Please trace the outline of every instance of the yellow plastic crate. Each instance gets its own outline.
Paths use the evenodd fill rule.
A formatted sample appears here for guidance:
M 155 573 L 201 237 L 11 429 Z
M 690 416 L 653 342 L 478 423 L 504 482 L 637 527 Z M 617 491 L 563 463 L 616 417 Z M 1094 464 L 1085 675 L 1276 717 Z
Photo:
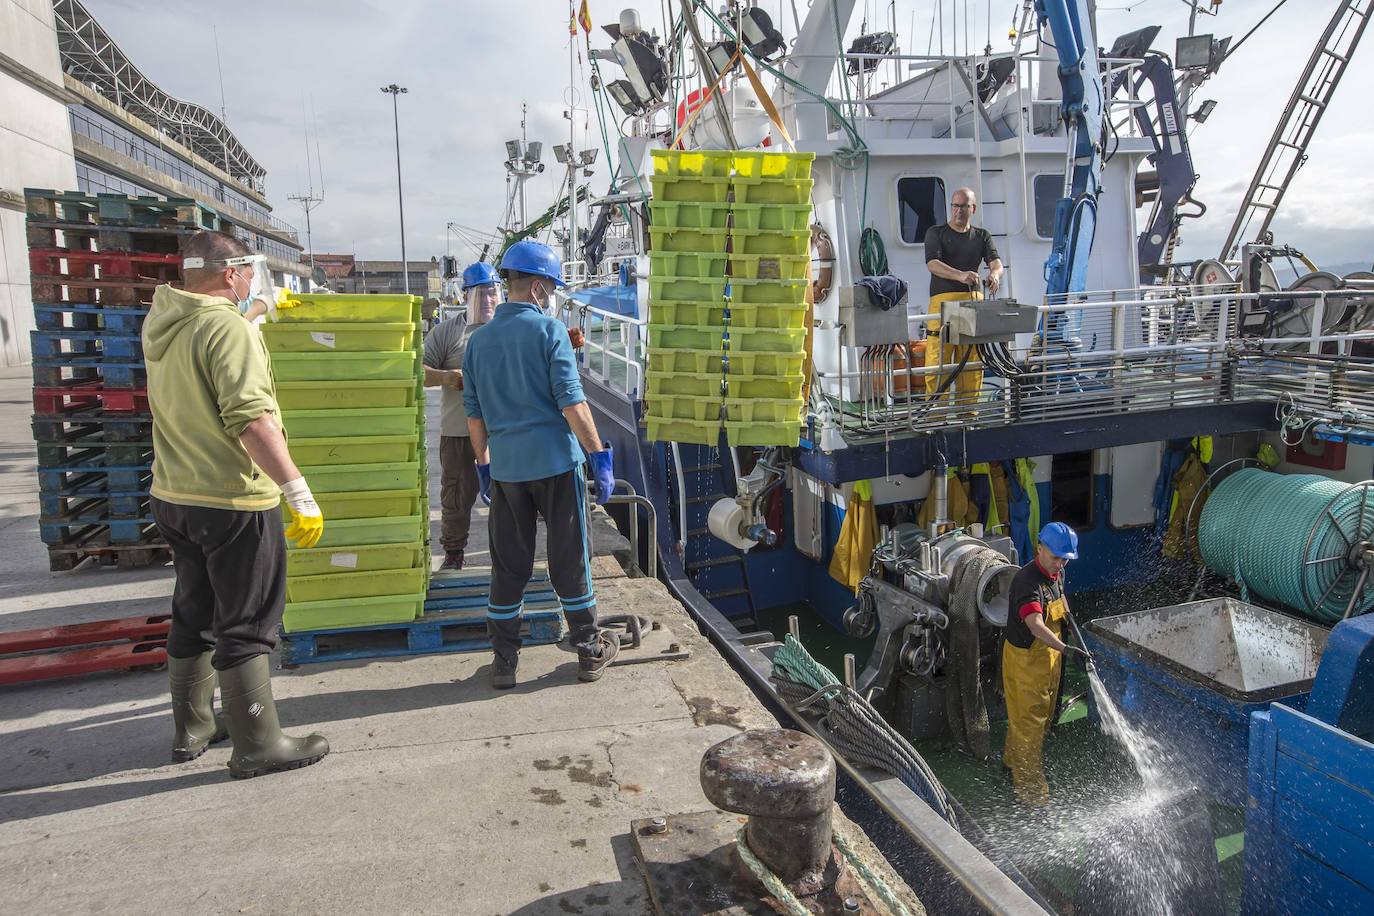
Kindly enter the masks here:
M 811 179 L 812 165 L 816 154 L 807 152 L 734 151 L 732 162 L 734 173 L 738 178 L 783 180 Z
M 715 177 L 729 177 L 732 171 L 735 153 L 730 150 L 689 150 L 655 149 L 651 151 L 654 176 Z
M 736 177 L 730 182 L 735 202 L 746 204 L 767 204 L 800 205 L 809 202 L 814 182 L 809 179 L 779 179 Z
M 810 234 L 806 231 L 752 230 L 732 229 L 733 251 L 741 255 L 783 255 L 800 256 L 808 254 Z
M 416 306 L 424 301 L 419 297 L 402 295 L 378 294 L 289 293 L 285 297 L 292 307 L 278 309 L 277 321 L 285 323 L 314 322 L 409 322 L 414 320 Z
M 287 569 L 289 578 L 336 573 L 416 568 L 427 562 L 428 554 L 424 544 L 417 541 L 403 544 L 367 544 L 305 549 L 289 548 L 287 552 Z
M 727 281 L 724 276 L 717 278 L 705 278 L 660 276 L 651 274 L 649 278 L 650 292 L 650 303 L 658 300 L 712 302 L 718 302 L 724 299 Z
M 809 231 L 813 210 L 811 203 L 788 205 L 735 203 L 731 205 L 732 224 L 735 229 L 754 230 Z
M 410 516 L 344 518 L 326 516 L 324 532 L 315 549 L 333 548 L 342 546 L 368 544 L 406 544 L 424 540 L 428 536 L 427 517 L 423 518 L 418 514 Z
M 723 252 L 691 252 L 651 251 L 650 256 L 650 276 L 710 278 L 723 278 L 726 273 L 726 264 L 729 256 Z
M 729 258 L 730 275 L 735 279 L 784 281 L 805 279 L 810 259 L 809 255 L 747 254 L 731 254 Z
M 728 444 L 733 447 L 740 446 L 787 446 L 794 447 L 799 444 L 801 428 L 799 423 L 732 423 L 727 422 L 725 426 Z
M 425 598 L 424 593 L 400 595 L 291 603 L 286 604 L 282 621 L 282 629 L 288 633 L 310 630 L 373 626 L 382 624 L 410 622 L 420 616 Z
M 718 371 L 714 374 L 652 372 L 648 374 L 647 397 L 653 401 L 660 396 L 685 396 L 701 398 L 720 398 L 722 377 Z
M 730 325 L 732 329 L 747 329 L 758 328 L 783 329 L 804 328 L 807 307 L 805 303 L 793 304 L 732 302 L 731 306 Z
M 731 373 L 726 376 L 728 405 L 729 400 L 744 399 L 761 399 L 797 401 L 801 398 L 804 380 L 800 373 L 784 376 L 748 375 Z
M 390 380 L 328 381 L 280 381 L 276 383 L 278 406 L 283 410 L 308 410 L 334 408 L 365 408 L 408 407 L 414 405 L 416 397 L 416 386 L 411 378 Z
M 662 419 L 677 419 L 690 420 L 698 422 L 715 421 L 719 418 L 722 399 L 718 389 L 713 395 L 702 397 L 679 395 L 661 395 L 647 401 L 647 411 L 650 416 Z
M 658 349 L 650 348 L 647 352 L 648 363 L 651 375 L 655 372 L 707 374 L 719 375 L 721 373 L 723 353 L 719 348 L 709 349 Z
M 287 603 L 295 603 L 422 593 L 428 581 L 428 569 L 416 568 L 368 571 L 345 571 L 313 576 L 287 577 Z
M 419 486 L 397 490 L 353 491 L 315 494 L 324 516 L 326 533 L 332 520 L 342 520 L 366 518 L 406 518 L 419 515 L 421 511 Z M 290 523 L 290 514 L 287 505 L 283 501 L 281 509 L 284 522 Z M 364 543 L 370 538 L 362 538 Z
M 675 229 L 656 226 L 650 226 L 651 246 L 650 256 L 655 252 L 679 252 L 724 253 L 731 232 L 727 229 Z
M 669 202 L 725 203 L 728 199 L 731 188 L 731 179 L 727 177 L 679 177 L 654 175 L 651 179 L 652 196 L 654 200 Z
M 732 288 L 732 296 L 735 301 L 745 303 L 791 305 L 803 305 L 809 282 L 803 279 L 787 280 L 754 280 L 742 279 L 733 281 Z
M 301 465 L 300 469 L 315 494 L 328 493 L 363 492 L 379 490 L 400 490 L 418 486 L 420 480 L 421 462 L 417 461 L 363 464 L 337 464 L 318 466 Z
M 714 302 L 681 302 L 663 299 L 651 299 L 649 303 L 649 320 L 657 324 L 670 325 L 681 325 L 710 326 L 723 329 L 725 306 L 724 299 Z
M 721 426 L 720 421 L 700 422 L 659 418 L 651 416 L 647 418 L 647 437 L 649 441 L 669 441 L 713 446 L 718 442 Z
M 413 349 L 416 326 L 411 322 L 341 322 L 270 323 L 262 325 L 262 332 L 269 352 L 339 352 L 394 351 Z
M 409 350 L 386 352 L 277 352 L 271 354 L 272 372 L 278 384 L 290 381 L 326 381 L 347 382 L 371 380 L 415 380 L 417 373 L 416 352 Z
M 655 226 L 673 229 L 712 228 L 719 229 L 728 227 L 732 208 L 731 203 L 706 203 L 687 201 L 668 201 L 655 199 L 650 202 L 651 223 Z
M 805 352 L 748 352 L 740 350 L 732 350 L 729 354 L 729 375 L 762 376 L 774 376 L 779 377 L 796 376 L 800 379 L 805 359 Z
M 674 349 L 707 350 L 720 348 L 723 338 L 723 331 L 721 327 L 702 326 L 681 326 L 651 323 L 648 327 L 649 339 L 649 346 L 656 349 Z
M 418 435 L 416 407 L 396 407 L 392 408 L 349 408 L 291 411 L 282 411 L 282 422 L 290 436 L 315 439 L 328 437 Z
M 732 328 L 729 332 L 729 347 L 732 363 L 737 352 L 796 353 L 802 351 L 805 343 L 806 328 L 775 329 L 769 328 L 754 329 L 742 328 Z
M 803 400 L 799 397 L 794 399 L 749 398 L 726 398 L 726 422 L 767 423 L 799 422 Z
M 420 450 L 418 438 L 415 434 L 390 436 L 363 436 L 344 438 L 335 437 L 315 438 L 292 438 L 288 444 L 291 456 L 298 465 L 367 464 L 415 461 Z

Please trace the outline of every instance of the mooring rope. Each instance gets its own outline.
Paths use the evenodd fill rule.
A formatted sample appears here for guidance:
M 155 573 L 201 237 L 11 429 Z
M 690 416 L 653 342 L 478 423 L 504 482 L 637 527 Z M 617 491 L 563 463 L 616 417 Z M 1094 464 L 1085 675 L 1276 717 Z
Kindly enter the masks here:
M 736 837 L 736 845 L 741 859 L 774 899 L 794 916 L 812 916 L 812 911 L 808 909 L 790 888 L 757 857 L 749 846 L 746 834 L 747 828 L 742 827 Z M 894 916 L 911 916 L 910 912 L 889 885 L 878 875 L 862 859 L 840 832 L 835 831 L 833 837 L 841 853 L 868 889 L 882 901 Z

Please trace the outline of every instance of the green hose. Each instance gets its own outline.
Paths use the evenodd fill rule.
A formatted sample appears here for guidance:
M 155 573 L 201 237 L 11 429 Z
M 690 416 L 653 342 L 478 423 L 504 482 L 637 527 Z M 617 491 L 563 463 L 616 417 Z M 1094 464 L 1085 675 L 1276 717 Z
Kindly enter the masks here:
M 1365 613 L 1374 603 L 1374 579 L 1364 578 L 1359 564 L 1374 528 L 1374 487 L 1347 484 L 1316 475 L 1283 475 L 1256 468 L 1244 468 L 1227 477 L 1210 495 L 1199 517 L 1198 538 L 1203 560 L 1211 570 L 1241 583 L 1242 589 L 1304 613 L 1320 621 L 1334 624 L 1347 614 Z

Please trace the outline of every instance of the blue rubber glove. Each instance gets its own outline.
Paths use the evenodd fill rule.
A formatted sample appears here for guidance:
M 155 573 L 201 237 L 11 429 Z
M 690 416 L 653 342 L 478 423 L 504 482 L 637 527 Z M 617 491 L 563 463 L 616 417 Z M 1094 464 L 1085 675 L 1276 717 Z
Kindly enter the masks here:
M 596 491 L 596 501 L 600 506 L 607 503 L 614 488 L 613 455 L 613 448 L 607 443 L 603 443 L 603 450 L 590 453 L 589 460 L 593 474 Z
M 491 491 L 492 481 L 490 469 L 490 464 L 485 464 L 477 463 L 476 467 L 479 479 L 479 493 L 484 505 L 491 506 Z

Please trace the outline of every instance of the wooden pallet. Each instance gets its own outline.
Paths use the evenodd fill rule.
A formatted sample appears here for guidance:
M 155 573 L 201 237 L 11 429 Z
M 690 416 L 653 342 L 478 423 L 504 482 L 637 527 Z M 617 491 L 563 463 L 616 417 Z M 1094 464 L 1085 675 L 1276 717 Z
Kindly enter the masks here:
M 122 569 L 132 569 L 165 564 L 171 560 L 170 549 L 166 543 L 154 540 L 138 544 L 112 544 L 93 536 L 89 541 L 49 546 L 50 571 L 68 571 L 89 560 L 97 565 Z

